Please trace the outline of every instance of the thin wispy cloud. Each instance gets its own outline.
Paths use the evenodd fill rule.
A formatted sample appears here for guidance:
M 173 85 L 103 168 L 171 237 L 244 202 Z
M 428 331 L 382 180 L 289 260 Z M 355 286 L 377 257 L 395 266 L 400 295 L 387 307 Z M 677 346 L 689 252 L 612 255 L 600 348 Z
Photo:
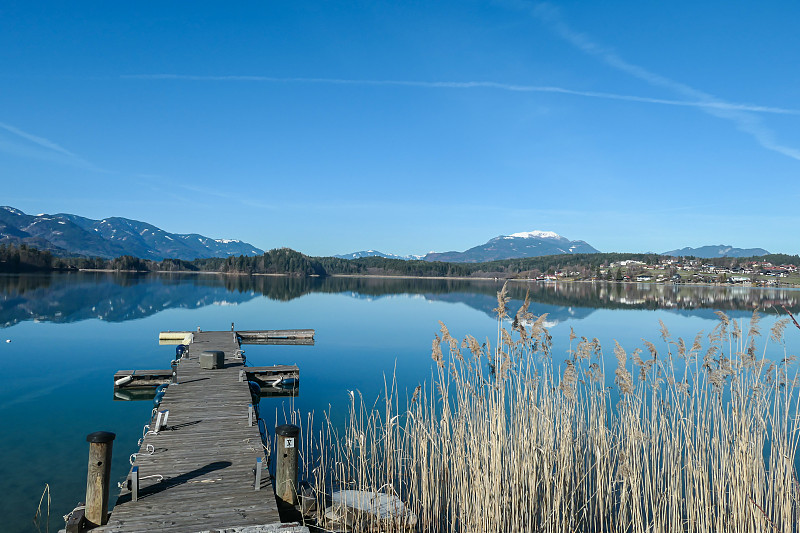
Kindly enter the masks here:
M 140 74 L 120 76 L 124 79 L 229 82 L 301 83 L 314 84 L 377 86 L 398 86 L 443 89 L 469 89 L 484 88 L 515 92 L 553 93 L 584 97 L 676 106 L 707 108 L 711 110 L 732 111 L 745 111 L 759 113 L 790 115 L 800 115 L 800 110 L 731 102 L 713 99 L 698 91 L 694 94 L 684 93 L 690 100 L 676 100 L 594 91 L 586 91 L 554 86 L 546 86 L 513 84 L 491 81 L 428 81 L 351 79 L 296 77 L 276 77 L 253 75 L 220 75 Z
M 1 129 L 26 142 L 21 143 L 9 142 L 0 140 L 0 149 L 14 155 L 54 161 L 69 164 L 96 171 L 103 171 L 97 167 L 76 154 L 68 150 L 55 142 L 43 137 L 29 133 L 6 123 L 0 122 Z
M 597 58 L 608 66 L 645 82 L 652 86 L 664 88 L 686 98 L 694 100 L 698 108 L 711 115 L 731 121 L 737 129 L 752 136 L 763 147 L 800 161 L 800 149 L 783 145 L 776 140 L 773 132 L 763 124 L 759 116 L 753 113 L 776 112 L 783 114 L 797 114 L 795 110 L 746 105 L 729 102 L 686 84 L 668 78 L 626 61 L 614 51 L 597 43 L 585 34 L 575 31 L 564 22 L 557 7 L 547 3 L 536 3 L 533 9 L 533 15 L 553 29 L 557 35 L 581 51 Z
M 8 124 L 0 122 L 0 128 L 1 128 L 15 135 L 31 142 L 39 146 L 62 154 L 73 158 L 77 158 L 79 157 L 75 154 L 62 147 L 56 143 L 45 138 L 28 133 Z
M 223 192 L 212 187 L 204 187 L 183 183 L 174 183 L 176 187 L 204 196 L 217 198 L 242 205 L 261 209 L 278 210 L 286 206 L 284 204 L 277 204 L 262 202 L 240 194 Z

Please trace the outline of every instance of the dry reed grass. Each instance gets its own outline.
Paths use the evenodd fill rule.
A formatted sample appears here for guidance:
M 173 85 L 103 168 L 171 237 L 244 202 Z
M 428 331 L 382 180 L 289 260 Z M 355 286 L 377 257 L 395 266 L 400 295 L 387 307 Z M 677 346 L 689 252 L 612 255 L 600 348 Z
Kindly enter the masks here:
M 797 386 L 790 374 L 790 357 L 774 363 L 756 350 L 760 319 L 756 313 L 746 328 L 720 312 L 718 325 L 704 341 L 700 334 L 690 343 L 672 337 L 661 323 L 662 349 L 645 341 L 646 352 L 627 353 L 616 343 L 615 387 L 606 386 L 603 353 L 599 342 L 570 334 L 569 358 L 558 373 L 550 357 L 551 337 L 543 325 L 545 317 L 532 317 L 527 301 L 513 317 L 508 316 L 506 289 L 498 293 L 498 331 L 494 348 L 469 336 L 459 343 L 443 324 L 433 343 L 434 374 L 430 382 L 417 388 L 406 405 L 400 406 L 395 384 L 389 382 L 380 405 L 367 405 L 357 393 L 351 395 L 348 422 L 342 431 L 327 419 L 315 437 L 322 444 L 311 473 L 320 501 L 333 490 L 352 489 L 396 494 L 416 514 L 418 531 L 453 532 L 707 532 L 800 531 L 800 495 L 795 466 L 800 438 Z M 353 531 L 397 531 L 409 528 L 402 520 L 382 521 L 360 514 L 346 527 Z M 787 319 L 778 322 L 769 334 L 774 345 L 781 349 Z

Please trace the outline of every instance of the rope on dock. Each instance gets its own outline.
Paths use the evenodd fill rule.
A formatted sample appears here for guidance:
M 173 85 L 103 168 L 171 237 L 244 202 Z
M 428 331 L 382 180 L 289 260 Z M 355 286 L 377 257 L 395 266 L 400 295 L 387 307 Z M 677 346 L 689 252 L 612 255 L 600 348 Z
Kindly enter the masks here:
M 146 447 L 147 455 L 152 455 L 155 451 L 154 445 L 150 444 L 149 443 Z M 142 452 L 138 452 L 130 455 L 129 461 L 132 466 L 133 466 L 137 456 Z

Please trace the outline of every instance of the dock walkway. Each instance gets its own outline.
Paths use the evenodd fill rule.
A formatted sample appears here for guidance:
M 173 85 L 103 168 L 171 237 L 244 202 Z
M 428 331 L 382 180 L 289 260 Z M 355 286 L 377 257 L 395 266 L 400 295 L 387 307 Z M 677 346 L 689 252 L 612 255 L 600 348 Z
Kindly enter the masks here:
M 122 488 L 107 525 L 92 530 L 103 533 L 140 531 L 189 532 L 229 530 L 265 531 L 281 523 L 269 470 L 262 470 L 260 490 L 255 490 L 255 468 L 259 457 L 265 469 L 267 460 L 257 424 L 249 425 L 249 406 L 252 402 L 247 380 L 238 381 L 243 362 L 236 354 L 240 347 L 235 332 L 197 332 L 178 366 L 178 383 L 168 386 L 159 410 L 169 410 L 167 426 L 156 434 L 147 432 L 134 463 L 139 472 L 138 501 L 133 501 L 129 488 Z M 199 368 L 200 353 L 208 350 L 224 351 L 224 368 L 210 370 Z M 307 530 L 300 527 L 289 531 Z

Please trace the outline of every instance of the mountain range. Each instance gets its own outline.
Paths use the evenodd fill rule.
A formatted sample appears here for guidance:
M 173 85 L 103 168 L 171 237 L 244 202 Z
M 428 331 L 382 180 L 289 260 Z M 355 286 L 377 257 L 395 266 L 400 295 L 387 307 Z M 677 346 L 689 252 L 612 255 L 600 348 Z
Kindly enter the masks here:
M 118 217 L 95 220 L 67 213 L 31 215 L 9 206 L 1 206 L 0 211 L 0 244 L 24 244 L 59 255 L 111 258 L 127 255 L 153 260 L 168 258 L 188 260 L 200 258 L 262 255 L 264 251 L 240 240 L 230 239 L 215 239 L 197 234 L 180 234 L 170 233 L 145 222 Z M 599 253 L 597 249 L 582 240 L 570 240 L 554 232 L 537 230 L 499 236 L 465 251 L 431 252 L 425 255 L 400 255 L 369 250 L 334 256 L 343 259 L 356 259 L 368 257 L 382 257 L 391 259 L 473 263 L 507 259 L 564 254 Z M 692 256 L 700 258 L 763 256 L 770 253 L 762 248 L 741 249 L 724 244 L 694 248 L 689 247 L 663 252 L 667 256 Z
M 347 254 L 336 255 L 332 257 L 343 259 L 358 259 L 368 257 L 381 257 L 390 259 L 409 260 L 418 260 L 423 259 L 424 255 L 408 255 L 402 256 L 394 254 L 381 252 L 374 250 L 366 250 L 364 251 L 360 251 Z
M 59 255 L 71 255 L 108 258 L 130 255 L 144 259 L 159 260 L 166 258 L 189 260 L 199 258 L 222 257 L 244 255 L 260 255 L 265 252 L 245 242 L 231 239 L 215 239 L 197 234 L 173 234 L 144 222 L 118 217 L 95 220 L 71 214 L 39 215 L 28 215 L 13 207 L 1 206 L 0 211 L 0 244 L 24 244 Z
M 476 263 L 513 258 L 532 257 L 563 254 L 592 253 L 599 253 L 599 251 L 584 241 L 580 240 L 573 241 L 551 231 L 531 231 L 496 237 L 481 245 L 474 247 L 462 252 L 455 251 L 440 253 L 430 252 L 423 259 L 427 261 L 460 262 Z
M 687 247 L 662 253 L 661 255 L 677 257 L 692 256 L 700 258 L 745 257 L 750 257 L 767 255 L 771 252 L 761 248 L 753 248 L 747 249 L 737 248 L 727 245 L 709 245 L 696 248 Z
M 483 244 L 471 248 L 465 251 L 431 252 L 423 256 L 410 255 L 402 256 L 370 250 L 334 256 L 345 259 L 354 259 L 377 256 L 387 258 L 408 260 L 421 259 L 431 261 L 477 263 L 497 260 L 566 254 L 591 253 L 600 252 L 583 240 L 570 240 L 552 231 L 539 231 L 535 230 L 496 237 Z M 771 252 L 761 248 L 738 248 L 727 245 L 711 245 L 695 248 L 687 247 L 662 253 L 661 255 L 677 257 L 692 256 L 699 258 L 739 257 L 751 257 L 767 255 Z

